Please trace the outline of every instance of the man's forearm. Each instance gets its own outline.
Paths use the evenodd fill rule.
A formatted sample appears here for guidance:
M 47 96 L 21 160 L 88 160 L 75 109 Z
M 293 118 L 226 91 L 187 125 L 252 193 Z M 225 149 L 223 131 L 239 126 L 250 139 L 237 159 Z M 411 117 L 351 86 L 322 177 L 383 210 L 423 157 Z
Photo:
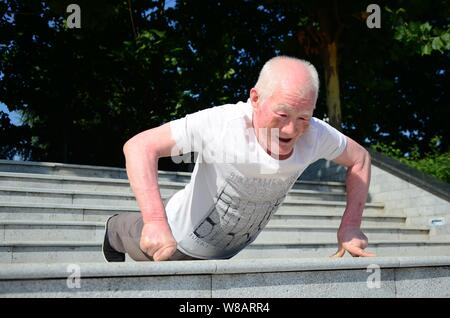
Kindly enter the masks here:
M 369 154 L 367 152 L 358 163 L 348 168 L 346 179 L 347 203 L 345 211 L 341 221 L 340 228 L 353 227 L 360 227 L 364 208 L 367 198 L 369 188 L 371 171 L 371 163 Z
M 126 168 L 129 181 L 145 223 L 153 220 L 166 218 L 165 208 L 161 196 L 158 181 L 158 156 L 146 150 L 138 145 L 131 145 L 124 150 L 126 161 Z

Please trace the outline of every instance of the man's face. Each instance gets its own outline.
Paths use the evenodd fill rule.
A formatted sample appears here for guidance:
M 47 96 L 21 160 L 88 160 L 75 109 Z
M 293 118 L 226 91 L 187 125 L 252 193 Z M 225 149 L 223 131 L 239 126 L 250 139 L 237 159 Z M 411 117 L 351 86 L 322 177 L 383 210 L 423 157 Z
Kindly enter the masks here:
M 302 96 L 297 93 L 293 93 L 286 90 L 277 89 L 271 96 L 261 100 L 256 89 L 252 89 L 250 93 L 253 109 L 253 126 L 258 137 L 258 141 L 268 153 L 275 157 L 278 155 L 280 160 L 288 158 L 291 154 L 297 140 L 305 133 L 309 126 L 314 111 L 316 98 L 315 93 L 305 94 L 307 96 Z

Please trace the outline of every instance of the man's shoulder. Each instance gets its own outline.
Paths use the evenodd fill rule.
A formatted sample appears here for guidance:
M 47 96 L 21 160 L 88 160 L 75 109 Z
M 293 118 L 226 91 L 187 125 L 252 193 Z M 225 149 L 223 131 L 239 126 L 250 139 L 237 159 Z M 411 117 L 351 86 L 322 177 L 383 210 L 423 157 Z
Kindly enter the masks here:
M 314 127 L 328 125 L 325 121 L 320 119 L 316 117 L 312 117 L 311 120 L 311 125 Z
M 241 101 L 233 104 L 227 104 L 219 105 L 208 108 L 209 111 L 217 113 L 226 114 L 232 116 L 241 116 L 247 114 L 247 113 L 249 109 L 249 104 L 246 102 Z
M 310 122 L 310 126 L 308 130 L 303 139 L 307 139 L 310 140 L 310 143 L 319 143 L 323 142 L 324 137 L 326 140 L 330 135 L 334 135 L 339 134 L 339 132 L 329 124 L 325 121 L 315 117 L 312 117 Z
M 247 103 L 243 102 L 239 102 L 235 104 L 226 104 L 215 106 L 209 107 L 194 113 L 188 114 L 187 117 L 197 122 L 201 122 L 205 123 L 205 121 L 209 123 L 215 123 L 218 125 L 235 120 L 235 119 L 244 118 L 250 114 L 251 114 L 251 106 Z
M 315 117 L 312 117 L 311 119 L 310 126 L 312 129 L 319 132 L 322 131 L 323 131 L 333 132 L 338 131 L 328 123 L 325 121 Z
M 326 123 L 322 120 L 315 117 L 312 117 L 310 121 L 310 126 L 309 126 L 307 135 L 311 137 L 315 137 L 318 132 L 323 128 Z

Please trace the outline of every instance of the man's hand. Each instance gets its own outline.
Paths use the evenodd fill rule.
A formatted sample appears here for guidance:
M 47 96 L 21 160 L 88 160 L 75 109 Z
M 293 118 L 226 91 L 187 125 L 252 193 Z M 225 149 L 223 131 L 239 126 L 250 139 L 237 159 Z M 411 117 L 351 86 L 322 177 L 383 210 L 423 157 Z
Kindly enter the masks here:
M 373 253 L 369 252 L 363 250 L 368 246 L 368 240 L 362 231 L 358 228 L 339 228 L 337 235 L 338 241 L 338 250 L 335 254 L 330 257 L 334 258 L 343 257 L 346 251 L 350 253 L 354 257 L 372 257 L 377 256 Z
M 166 219 L 159 219 L 148 221 L 144 224 L 141 236 L 140 245 L 140 249 L 153 258 L 154 261 L 163 261 L 167 260 L 176 252 L 177 248 L 177 243 L 174 238 L 170 228 Z

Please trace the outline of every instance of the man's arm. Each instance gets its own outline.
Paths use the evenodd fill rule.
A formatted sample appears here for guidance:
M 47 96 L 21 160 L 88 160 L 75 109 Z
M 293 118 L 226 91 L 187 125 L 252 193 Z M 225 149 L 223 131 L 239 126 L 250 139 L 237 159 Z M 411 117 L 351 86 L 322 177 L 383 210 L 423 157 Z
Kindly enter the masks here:
M 339 247 L 337 253 L 333 256 L 342 257 L 347 250 L 352 256 L 375 256 L 375 254 L 364 251 L 368 244 L 367 238 L 360 229 L 363 212 L 367 198 L 370 183 L 371 165 L 371 161 L 369 153 L 361 146 L 347 136 L 347 145 L 343 153 L 332 161 L 336 163 L 347 167 L 346 185 L 347 195 L 347 202 L 345 211 L 337 234 Z
M 126 161 L 126 170 L 130 184 L 135 196 L 144 221 L 140 244 L 141 249 L 156 261 L 168 260 L 176 250 L 177 246 L 176 242 L 169 227 L 163 202 L 160 193 L 158 181 L 158 158 L 165 157 L 179 153 L 175 142 L 172 137 L 169 123 L 162 126 L 141 132 L 126 142 L 123 148 Z

